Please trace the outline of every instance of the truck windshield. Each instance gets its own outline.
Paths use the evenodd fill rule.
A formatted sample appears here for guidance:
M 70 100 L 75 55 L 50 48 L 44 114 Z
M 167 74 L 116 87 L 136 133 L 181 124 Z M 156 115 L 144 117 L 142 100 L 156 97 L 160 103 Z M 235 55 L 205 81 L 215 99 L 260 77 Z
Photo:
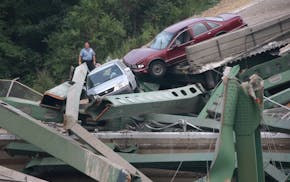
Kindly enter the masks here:
M 160 33 L 159 33 L 152 42 L 149 47 L 153 49 L 157 49 L 160 50 L 166 48 L 172 39 L 173 35 L 173 33 L 168 32 L 164 31 Z
M 113 65 L 109 67 L 99 71 L 93 74 L 88 76 L 87 82 L 88 86 L 89 89 L 95 87 L 112 79 L 113 79 L 122 75 L 122 71 L 120 69 L 117 65 Z

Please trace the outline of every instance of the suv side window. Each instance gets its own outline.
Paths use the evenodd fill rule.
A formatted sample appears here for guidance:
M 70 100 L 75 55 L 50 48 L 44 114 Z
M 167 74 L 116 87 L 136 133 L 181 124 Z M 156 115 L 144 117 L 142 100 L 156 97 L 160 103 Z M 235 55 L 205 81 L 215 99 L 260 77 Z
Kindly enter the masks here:
M 191 37 L 188 31 L 189 30 L 187 30 L 183 32 L 176 38 L 175 43 L 175 45 L 181 45 L 186 43 L 191 40 Z
M 218 24 L 213 22 L 209 22 L 208 20 L 207 24 L 212 28 L 215 28 L 221 26 Z
M 193 32 L 193 33 L 195 37 L 203 33 L 208 31 L 207 27 L 202 23 L 198 23 L 194 24 L 192 28 Z

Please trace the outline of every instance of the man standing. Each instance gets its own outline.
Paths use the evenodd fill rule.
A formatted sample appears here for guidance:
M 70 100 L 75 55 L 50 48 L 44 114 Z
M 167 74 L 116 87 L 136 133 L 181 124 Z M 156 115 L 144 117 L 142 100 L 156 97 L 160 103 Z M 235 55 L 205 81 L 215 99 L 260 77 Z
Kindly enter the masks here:
M 79 60 L 79 65 L 85 62 L 87 64 L 88 68 L 90 71 L 94 69 L 95 68 L 96 60 L 95 53 L 93 49 L 89 47 L 91 46 L 90 45 L 89 42 L 85 42 L 85 47 L 80 51 Z

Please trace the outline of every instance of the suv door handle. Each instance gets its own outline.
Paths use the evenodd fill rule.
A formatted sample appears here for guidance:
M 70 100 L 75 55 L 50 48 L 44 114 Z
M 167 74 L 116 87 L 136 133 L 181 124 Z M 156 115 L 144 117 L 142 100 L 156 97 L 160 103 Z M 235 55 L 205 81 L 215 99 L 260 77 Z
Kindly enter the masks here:
M 212 34 L 210 33 L 212 32 L 208 32 L 208 35 Z

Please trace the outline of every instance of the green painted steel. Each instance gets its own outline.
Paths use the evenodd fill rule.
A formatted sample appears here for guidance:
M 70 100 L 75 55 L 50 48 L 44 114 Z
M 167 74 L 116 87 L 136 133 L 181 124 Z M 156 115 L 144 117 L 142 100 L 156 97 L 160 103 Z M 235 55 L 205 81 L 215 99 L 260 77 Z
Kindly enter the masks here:
M 183 165 L 179 170 L 191 171 L 195 171 L 202 172 L 206 173 L 206 163 L 213 160 L 216 154 L 213 152 L 205 152 L 201 153 L 196 152 L 192 153 L 160 153 L 150 154 L 128 153 L 117 153 L 121 156 L 136 167 L 145 167 L 163 169 L 176 169 L 176 168 L 182 160 Z M 286 176 L 282 170 L 273 167 L 276 166 L 270 166 L 269 161 L 273 161 L 286 163 L 290 163 L 290 153 L 285 153 L 263 152 L 264 165 L 263 167 L 265 171 L 274 178 L 277 179 L 278 174 L 283 174 L 283 176 Z M 30 144 L 26 143 L 10 143 L 5 149 L 9 154 L 14 155 L 45 156 L 42 150 Z M 44 169 L 51 167 L 51 168 L 58 167 L 65 167 L 68 165 L 61 160 L 51 157 L 38 158 L 34 158 L 26 165 L 25 170 L 29 171 L 34 170 L 31 168 L 45 168 Z M 276 169 L 272 172 L 271 170 L 268 170 L 272 168 Z
M 220 132 L 220 137 L 218 138 L 216 150 L 217 154 L 216 158 L 213 162 L 209 176 L 209 180 L 214 182 L 225 181 L 231 181 L 235 167 L 235 163 L 237 159 L 237 167 L 238 181 L 246 181 L 261 182 L 265 181 L 263 166 L 261 139 L 259 127 L 261 120 L 263 94 L 262 79 L 258 77 L 252 77 L 249 83 L 243 84 L 243 90 L 237 81 L 232 79 L 224 79 L 225 88 L 224 92 L 223 109 L 221 121 L 222 125 Z M 250 166 L 248 161 L 252 161 Z
M 236 81 L 232 80 L 226 80 L 222 83 L 225 84 L 223 95 L 224 98 L 223 103 L 223 112 L 221 120 L 221 124 L 222 126 L 220 131 L 220 135 L 217 141 L 216 145 L 216 149 L 217 155 L 215 160 L 214 160 L 210 170 L 209 179 L 212 182 L 231 181 L 235 167 L 235 163 L 234 130 L 233 128 L 235 119 L 236 107 L 235 107 L 238 103 L 238 97 L 239 85 Z
M 220 127 L 220 122 L 212 119 L 198 119 L 197 117 L 178 115 L 160 114 L 156 114 L 152 113 L 154 114 L 147 114 L 143 116 L 145 122 L 146 121 L 156 121 L 158 122 L 170 124 L 175 123 L 181 121 L 185 121 L 195 126 L 204 128 L 213 129 L 219 130 L 221 126 Z M 270 115 L 264 114 L 263 115 L 263 122 L 260 124 L 266 125 L 271 131 L 276 132 L 289 133 L 290 135 L 290 124 L 289 120 L 281 119 L 269 116 Z
M 66 137 L 62 134 L 58 133 L 44 124 L 36 120 L 28 115 L 17 109 L 1 101 L 0 104 L 0 126 L 6 129 L 11 132 L 16 134 L 28 142 L 36 146 L 57 158 L 60 159 L 76 169 L 93 178 L 99 181 L 116 181 L 129 175 L 127 172 L 117 165 L 113 163 L 104 157 L 97 155 L 89 150 L 85 149 L 77 142 L 68 137 Z
M 283 56 L 272 60 L 255 66 L 248 69 L 239 75 L 239 78 L 244 81 L 249 79 L 250 76 L 254 74 L 255 74 L 259 75 L 262 79 L 266 79 L 276 74 L 286 71 L 290 69 L 290 54 Z
M 207 112 L 209 107 L 213 105 L 216 100 L 221 97 L 224 90 L 224 86 L 223 84 L 219 84 L 221 85 L 217 86 L 215 90 L 213 90 L 210 98 L 207 102 L 205 106 L 203 108 L 201 112 L 199 113 L 198 118 L 200 119 L 207 118 L 208 114 Z M 239 72 L 240 71 L 240 67 L 237 65 L 233 67 L 230 72 L 228 76 L 228 77 L 232 78 L 230 77 L 235 77 Z
M 28 100 L 14 97 L 5 97 L 0 99 L 14 107 L 18 108 L 20 110 L 36 119 L 41 121 L 52 122 L 57 122 L 59 123 L 63 121 L 63 116 L 61 112 L 46 108 L 40 107 L 38 102 Z
M 264 161 L 276 161 L 288 163 L 290 162 L 290 153 L 284 153 L 268 152 L 263 152 L 263 157 Z
M 278 182 L 285 182 L 289 180 L 290 180 L 289 176 L 285 175 L 285 173 L 284 173 L 275 166 L 272 164 L 268 162 L 264 162 L 264 168 L 265 172 L 269 174 L 271 176 Z
M 67 81 L 45 92 L 40 103 L 41 106 L 46 107 L 57 109 L 62 109 L 65 105 L 68 92 L 69 88 L 73 86 L 74 84 L 75 83 L 71 81 Z
M 265 91 L 267 91 L 271 89 L 275 88 L 283 84 L 286 84 L 290 82 L 290 70 L 283 72 L 281 72 L 268 78 L 264 80 L 264 87 Z
M 156 121 L 158 122 L 170 124 L 179 122 L 183 121 L 187 122 L 192 125 L 199 127 L 211 129 L 220 129 L 220 122 L 217 121 L 212 119 L 200 119 L 196 117 L 179 115 L 162 114 L 158 114 L 150 113 L 152 114 L 147 114 L 143 116 L 144 120 L 147 121 Z
M 290 102 L 290 88 L 286 88 L 288 89 L 285 89 L 273 95 L 269 96 L 269 100 L 270 99 L 280 104 L 286 104 Z M 271 102 L 268 100 L 264 100 L 264 108 L 267 109 L 272 108 L 278 106 L 272 102 Z
M 42 94 L 23 84 L 15 80 L 19 79 L 17 78 L 12 80 L 0 79 L 0 97 L 13 97 L 25 99 L 38 102 L 39 101 L 40 101 L 43 95 Z
M 137 116 L 149 113 L 162 113 L 167 114 L 190 113 L 199 113 L 201 109 L 204 105 L 204 101 L 202 96 L 202 92 L 194 85 L 189 85 L 191 86 L 187 86 L 174 89 L 160 91 L 141 93 L 119 95 L 109 96 L 104 97 L 101 101 L 97 100 L 90 105 L 86 108 L 85 113 L 89 114 L 92 118 L 96 120 L 103 119 L 108 119 L 124 117 L 133 116 Z
M 275 132 L 279 132 L 286 133 L 290 134 L 290 121 L 288 120 L 272 117 L 265 114 L 263 116 L 263 120 L 262 124 L 267 126 L 270 130 L 270 131 Z
M 236 147 L 238 168 L 237 167 L 239 181 L 250 181 L 261 182 L 265 181 L 263 166 L 262 152 L 260 131 L 259 129 L 259 125 L 261 121 L 261 108 L 255 103 L 253 98 L 249 97 L 249 95 L 242 90 L 240 90 L 237 106 L 237 110 L 235 120 L 236 143 Z M 249 165 L 249 161 L 251 161 L 251 165 Z

